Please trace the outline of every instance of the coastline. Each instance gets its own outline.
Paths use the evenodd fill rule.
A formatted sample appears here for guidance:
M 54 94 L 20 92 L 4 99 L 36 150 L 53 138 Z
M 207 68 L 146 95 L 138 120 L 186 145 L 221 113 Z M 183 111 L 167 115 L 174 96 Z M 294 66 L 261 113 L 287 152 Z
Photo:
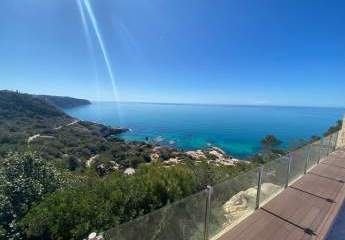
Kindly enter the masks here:
M 286 107 L 280 108 L 259 107 L 251 108 L 236 106 L 237 107 L 205 106 L 196 107 L 189 105 L 169 105 L 130 103 L 120 104 L 121 115 L 117 112 L 118 106 L 111 102 L 103 103 L 94 102 L 90 105 L 69 109 L 66 111 L 74 117 L 111 126 L 124 126 L 132 129 L 133 131 L 122 134 L 122 138 L 128 141 L 145 141 L 147 136 L 152 141 L 157 138 L 163 138 L 164 142 L 158 144 L 172 146 L 184 151 L 203 149 L 210 145 L 219 147 L 229 154 L 241 159 L 253 156 L 261 149 L 260 142 L 267 134 L 273 134 L 283 141 L 284 148 L 301 139 L 308 139 L 313 135 L 321 136 L 337 119 L 341 118 L 343 111 L 338 109 L 328 108 L 301 108 L 295 109 Z M 307 124 L 312 121 L 315 124 Z

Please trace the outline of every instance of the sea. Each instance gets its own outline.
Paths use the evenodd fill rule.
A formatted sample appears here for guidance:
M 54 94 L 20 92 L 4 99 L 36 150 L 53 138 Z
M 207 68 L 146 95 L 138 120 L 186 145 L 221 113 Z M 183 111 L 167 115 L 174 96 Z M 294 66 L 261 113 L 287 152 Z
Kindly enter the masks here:
M 282 141 L 281 147 L 286 148 L 293 145 L 302 140 L 308 140 L 313 135 L 321 136 L 326 130 L 338 120 L 342 118 L 345 112 L 345 108 L 303 107 L 257 106 L 217 105 L 187 104 L 139 103 L 92 102 L 92 104 L 68 109 L 64 111 L 72 116 L 80 119 L 99 123 L 114 127 L 129 127 L 130 131 L 120 136 L 126 140 L 146 140 L 163 145 L 172 146 L 185 151 L 205 148 L 212 146 L 220 147 L 232 156 L 243 159 L 260 151 L 260 142 L 267 134 L 272 134 Z

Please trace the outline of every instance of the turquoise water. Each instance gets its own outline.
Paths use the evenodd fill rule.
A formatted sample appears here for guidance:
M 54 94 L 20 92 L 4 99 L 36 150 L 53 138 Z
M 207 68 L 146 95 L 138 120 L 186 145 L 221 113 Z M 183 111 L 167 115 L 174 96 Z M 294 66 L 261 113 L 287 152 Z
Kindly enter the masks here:
M 108 125 L 132 128 L 132 132 L 122 135 L 127 140 L 143 140 L 147 137 L 162 141 L 162 144 L 172 144 L 179 148 L 186 150 L 202 148 L 211 145 L 220 147 L 229 153 L 237 157 L 245 157 L 258 151 L 260 147 L 260 140 L 268 134 L 273 134 L 283 141 L 285 146 L 299 139 L 306 139 L 315 134 L 320 135 L 345 114 L 345 109 L 335 108 L 286 107 L 251 106 L 205 105 L 158 104 L 138 103 L 122 103 L 118 105 L 111 102 L 99 102 L 89 105 L 65 110 L 69 114 L 83 120 L 92 121 Z

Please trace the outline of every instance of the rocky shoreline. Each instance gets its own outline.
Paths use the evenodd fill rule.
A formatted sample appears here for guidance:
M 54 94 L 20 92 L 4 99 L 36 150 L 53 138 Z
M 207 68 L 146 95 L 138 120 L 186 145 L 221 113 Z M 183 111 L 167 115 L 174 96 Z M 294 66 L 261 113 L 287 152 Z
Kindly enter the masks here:
M 241 160 L 234 158 L 230 155 L 226 154 L 225 151 L 220 148 L 214 146 L 212 147 L 207 147 L 209 148 L 193 151 L 187 151 L 186 154 L 196 160 L 198 160 L 207 159 L 208 163 L 213 163 L 217 165 L 233 166 Z
M 230 155 L 226 154 L 225 151 L 217 147 L 213 146 L 204 149 L 192 150 L 184 152 L 175 152 L 175 156 L 161 162 L 165 165 L 174 165 L 182 163 L 186 157 L 191 159 L 198 163 L 199 162 L 206 161 L 210 164 L 214 164 L 218 166 L 233 166 L 240 162 L 244 163 L 248 163 L 250 162 L 234 158 Z M 160 158 L 161 153 L 160 150 L 166 147 L 157 146 L 153 149 L 153 153 L 150 156 L 152 162 L 158 161 L 161 157 Z

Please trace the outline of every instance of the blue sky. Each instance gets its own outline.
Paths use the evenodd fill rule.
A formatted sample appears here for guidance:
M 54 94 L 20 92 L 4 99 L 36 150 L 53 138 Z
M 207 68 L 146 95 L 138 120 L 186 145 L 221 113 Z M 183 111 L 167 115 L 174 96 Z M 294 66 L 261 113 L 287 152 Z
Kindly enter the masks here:
M 97 100 L 111 100 L 157 102 L 245 104 L 328 106 L 345 106 L 345 1 L 341 0 L 166 0 L 89 0 L 89 5 L 96 19 L 114 77 L 116 95 L 108 73 L 99 43 L 84 3 L 83 7 L 88 29 L 83 24 L 77 1 L 71 0 L 0 0 L 0 89 L 18 89 L 23 92 L 73 96 Z M 86 28 L 90 31 L 87 38 Z

